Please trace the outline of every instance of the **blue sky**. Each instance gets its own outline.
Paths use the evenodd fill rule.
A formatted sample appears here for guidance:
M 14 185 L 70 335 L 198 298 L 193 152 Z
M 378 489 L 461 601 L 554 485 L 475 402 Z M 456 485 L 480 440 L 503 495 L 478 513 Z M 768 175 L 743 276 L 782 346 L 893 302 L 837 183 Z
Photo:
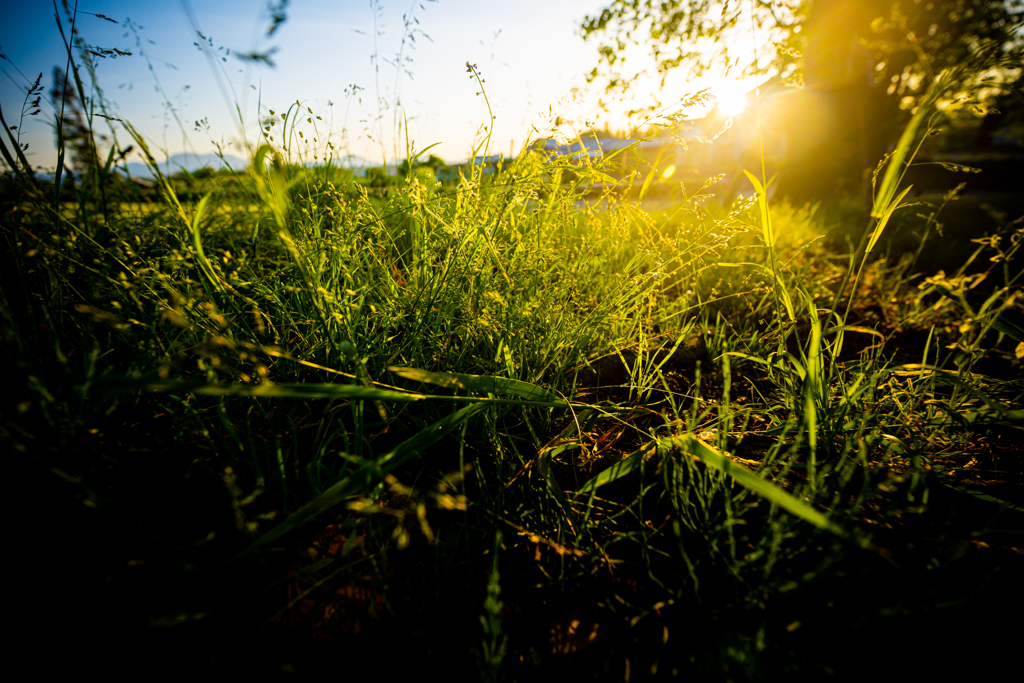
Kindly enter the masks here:
M 218 88 L 208 57 L 193 44 L 198 40 L 180 2 L 79 0 L 77 26 L 88 44 L 133 51 L 133 56 L 99 60 L 99 82 L 118 117 L 128 120 L 161 152 L 210 152 L 218 140 L 229 154 L 245 157 L 235 104 L 241 108 L 249 141 L 256 141 L 258 121 L 272 109 L 279 114 L 297 100 L 320 116 L 319 144 L 328 138 L 349 153 L 375 160 L 405 156 L 404 130 L 396 147 L 395 123 L 407 118 L 409 134 L 417 149 L 441 142 L 430 151 L 451 162 L 465 159 L 487 120 L 487 109 L 465 67 L 467 61 L 479 65 L 496 118 L 490 151 L 517 151 L 533 125 L 545 132 L 554 114 L 576 123 L 605 120 L 597 110 L 598 92 L 587 89 L 583 75 L 596 64 L 596 43 L 585 43 L 576 32 L 583 16 L 601 11 L 602 0 L 520 0 L 500 3 L 460 0 L 348 1 L 294 0 L 287 6 L 287 20 L 270 39 L 264 35 L 269 19 L 266 0 L 192 0 L 191 7 L 201 30 L 212 42 L 227 96 Z M 8 3 L 0 44 L 8 61 L 0 62 L 0 100 L 8 125 L 17 125 L 25 86 L 41 72 L 48 97 L 55 67 L 63 69 L 66 58 L 49 1 Z M 21 131 L 32 164 L 51 168 L 56 159 L 52 108 L 44 104 L 40 115 L 24 122 Z M 403 14 L 419 20 L 413 49 L 407 41 L 404 53 L 413 76 L 397 75 L 393 64 L 405 33 Z M 273 48 L 276 67 L 252 66 L 228 54 Z M 374 4 L 377 8 L 377 72 L 374 68 Z M 101 13 L 118 21 L 119 26 L 81 12 Z M 123 148 L 130 140 L 120 128 L 117 136 Z M 573 86 L 583 89 L 573 101 Z M 362 89 L 350 97 L 351 84 Z M 613 128 L 623 122 L 612 115 Z M 196 131 L 196 120 L 208 123 Z

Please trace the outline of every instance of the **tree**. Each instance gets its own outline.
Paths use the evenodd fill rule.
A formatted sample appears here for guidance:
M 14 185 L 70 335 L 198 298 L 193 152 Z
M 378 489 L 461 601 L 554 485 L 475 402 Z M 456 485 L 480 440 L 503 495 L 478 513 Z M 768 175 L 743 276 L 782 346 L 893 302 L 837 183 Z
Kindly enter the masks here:
M 669 73 L 680 68 L 690 77 L 729 72 L 747 75 L 770 73 L 804 90 L 801 102 L 806 105 L 804 116 L 797 110 L 790 123 L 795 129 L 815 133 L 815 126 L 832 126 L 825 134 L 799 136 L 791 156 L 787 193 L 798 198 L 828 195 L 840 186 L 856 187 L 895 137 L 915 106 L 921 103 L 942 73 L 947 87 L 939 96 L 941 108 L 954 116 L 973 100 L 979 106 L 997 81 L 1018 76 L 1024 53 L 1024 0 L 984 0 L 752 0 L 745 2 L 702 0 L 613 0 L 599 15 L 586 17 L 581 27 L 585 39 L 601 37 L 598 65 L 589 75 L 591 81 L 604 81 L 608 92 L 626 94 L 638 76 L 628 55 L 634 49 L 646 50 L 655 61 L 662 83 Z M 751 31 L 757 35 L 758 62 L 753 59 Z
M 427 167 L 433 169 L 435 172 L 446 167 L 447 165 L 444 160 L 432 154 L 430 154 L 426 160 L 417 160 L 412 166 L 410 170 L 409 159 L 404 159 L 398 164 L 397 169 L 399 173 L 405 175 L 409 174 L 412 169 Z

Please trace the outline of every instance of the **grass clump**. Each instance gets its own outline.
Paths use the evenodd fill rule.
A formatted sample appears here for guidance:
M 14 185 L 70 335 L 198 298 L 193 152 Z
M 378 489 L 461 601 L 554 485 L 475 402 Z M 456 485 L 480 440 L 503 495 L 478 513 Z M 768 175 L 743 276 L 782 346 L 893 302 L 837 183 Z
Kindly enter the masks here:
M 887 223 L 908 213 L 901 176 L 929 122 L 916 117 L 881 176 L 871 222 L 844 253 L 828 242 L 814 209 L 768 204 L 764 188 L 728 207 L 707 206 L 700 191 L 657 213 L 617 191 L 600 165 L 523 153 L 490 172 L 476 165 L 447 185 L 416 172 L 379 189 L 333 167 L 289 163 L 289 147 L 267 138 L 244 171 L 167 178 L 146 151 L 157 188 L 138 189 L 101 168 L 90 182 L 54 192 L 4 146 L 11 172 L 3 196 L 2 341 L 12 378 L 0 430 L 18 482 L 15 546 L 28 552 L 30 595 L 70 616 L 33 608 L 33 625 L 86 636 L 77 654 L 95 665 L 128 667 L 174 651 L 181 668 L 317 670 L 347 660 L 387 662 L 494 680 L 551 672 L 610 679 L 688 673 L 724 680 L 869 669 L 849 652 L 897 638 L 944 667 L 938 630 L 999 613 L 1019 553 L 1021 380 L 1020 221 L 1003 221 L 956 273 L 929 272 L 919 257 L 938 213 L 924 218 L 922 243 L 908 259 L 880 258 Z M 38 549 L 56 539 L 71 565 L 40 560 Z M 956 630 L 975 647 L 1001 638 Z

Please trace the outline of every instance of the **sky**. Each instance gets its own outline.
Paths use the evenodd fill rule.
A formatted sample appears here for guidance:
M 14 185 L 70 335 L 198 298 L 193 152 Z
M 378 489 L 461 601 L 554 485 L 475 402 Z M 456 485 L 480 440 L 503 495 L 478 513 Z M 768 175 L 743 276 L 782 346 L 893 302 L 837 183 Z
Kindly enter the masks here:
M 129 122 L 145 137 L 157 156 L 182 152 L 209 153 L 219 144 L 228 155 L 244 158 L 248 155 L 241 140 L 257 141 L 260 126 L 274 110 L 277 119 L 298 101 L 317 127 L 305 123 L 298 148 L 320 149 L 330 139 L 336 157 L 346 153 L 380 163 L 406 157 L 406 141 L 417 151 L 438 143 L 428 151 L 452 163 L 466 159 L 488 125 L 488 109 L 476 81 L 466 72 L 467 61 L 478 66 L 495 117 L 489 152 L 515 155 L 529 134 L 532 140 L 548 132 L 556 115 L 563 118 L 562 132 L 586 129 L 585 121 L 620 129 L 626 124 L 619 113 L 604 114 L 598 109 L 599 89 L 587 85 L 584 74 L 597 65 L 597 41 L 584 42 L 577 29 L 585 15 L 599 13 L 606 3 L 601 0 L 520 0 L 496 3 L 473 0 L 292 0 L 286 6 L 286 20 L 268 37 L 271 18 L 266 0 L 218 0 L 169 2 L 109 0 L 79 0 L 76 28 L 89 45 L 132 52 L 131 56 L 96 60 L 98 82 L 116 117 Z M 55 166 L 54 108 L 48 102 L 56 67 L 63 71 L 68 60 L 50 1 L 32 0 L 8 4 L 0 31 L 0 102 L 8 126 L 16 126 L 30 163 L 43 169 Z M 45 99 L 37 116 L 20 119 L 26 88 L 41 73 Z M 272 66 L 243 61 L 237 54 L 271 51 Z M 671 83 L 679 98 L 709 83 Z M 122 126 L 112 122 L 122 149 L 132 142 Z M 197 29 L 207 38 L 205 51 L 198 48 Z M 281 143 L 279 124 L 270 131 Z M 117 24 L 92 15 L 103 14 Z

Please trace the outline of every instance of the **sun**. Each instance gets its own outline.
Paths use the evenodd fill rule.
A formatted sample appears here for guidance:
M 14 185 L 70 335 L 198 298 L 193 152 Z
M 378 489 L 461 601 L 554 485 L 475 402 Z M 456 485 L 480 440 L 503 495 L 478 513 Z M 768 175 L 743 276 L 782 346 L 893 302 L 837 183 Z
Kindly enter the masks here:
M 739 114 L 744 110 L 746 102 L 746 92 L 743 85 L 734 81 L 723 82 L 713 88 L 712 93 L 716 98 L 715 108 L 718 114 L 723 117 L 728 118 L 733 117 Z

